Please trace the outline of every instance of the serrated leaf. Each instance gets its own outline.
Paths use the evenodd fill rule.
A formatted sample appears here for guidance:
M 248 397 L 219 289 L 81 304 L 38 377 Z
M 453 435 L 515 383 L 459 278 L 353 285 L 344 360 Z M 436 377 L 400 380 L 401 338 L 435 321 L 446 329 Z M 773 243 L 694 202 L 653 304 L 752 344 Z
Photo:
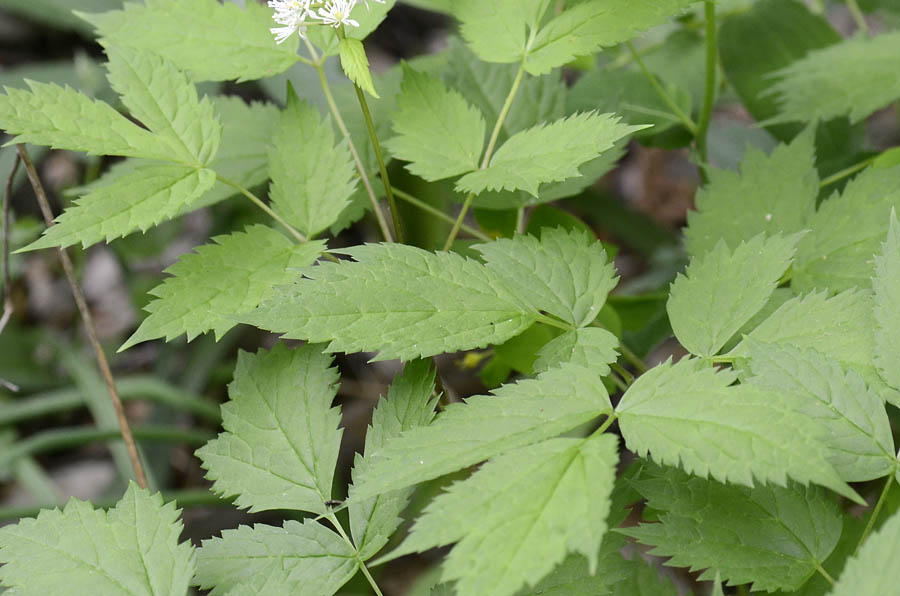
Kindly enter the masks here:
M 344 35 L 349 38 L 356 40 L 363 40 L 371 34 L 381 23 L 395 4 L 396 0 L 386 0 L 380 3 L 372 0 L 368 5 L 357 3 L 349 15 L 360 25 L 345 28 Z M 330 56 L 340 52 L 340 40 L 334 27 L 318 26 L 307 29 L 307 36 L 311 42 L 321 50 L 324 56 Z
M 398 110 L 393 119 L 393 129 L 396 135 L 386 141 L 385 145 L 396 158 L 410 162 L 406 167 L 411 172 L 429 181 L 433 181 L 469 172 L 478 168 L 484 142 L 486 125 L 482 114 L 470 105 L 462 95 L 455 91 L 447 89 L 436 77 L 415 71 L 404 63 L 404 76 L 401 94 L 397 98 Z
M 244 10 L 232 3 L 221 4 L 215 0 L 148 0 L 142 4 L 127 2 L 121 10 L 81 16 L 96 28 L 101 44 L 131 47 L 143 52 L 161 54 L 186 71 L 197 81 L 252 80 L 267 77 L 284 71 L 297 61 L 298 36 L 277 45 L 269 29 L 274 23 L 271 10 L 252 2 L 247 2 Z
M 480 462 L 503 452 L 553 437 L 611 411 L 608 395 L 600 377 L 593 372 L 576 365 L 564 364 L 533 378 L 502 386 L 490 395 L 473 396 L 464 403 L 452 403 L 428 426 L 409 430 L 373 454 L 367 482 L 357 485 L 354 499 L 359 500 L 435 478 Z
M 638 378 L 626 392 L 616 409 L 622 434 L 629 449 L 645 457 L 648 453 L 659 463 L 681 467 L 691 474 L 752 487 L 756 481 L 785 486 L 789 478 L 804 484 L 812 482 L 825 486 L 857 502 L 862 500 L 839 476 L 825 457 L 814 422 L 772 397 L 771 393 L 751 385 L 732 386 L 736 373 L 703 367 L 698 361 L 685 358 L 676 364 L 663 363 Z
M 840 577 L 828 596 L 879 596 L 893 592 L 900 580 L 900 568 L 895 564 L 896 554 L 900 549 L 900 514 L 895 513 L 876 531 L 869 536 L 856 555 L 849 559 Z
M 113 90 L 120 94 L 122 101 L 134 116 L 169 145 L 172 151 L 171 160 L 198 166 L 206 165 L 215 157 L 222 136 L 222 126 L 217 118 L 213 105 L 208 98 L 199 99 L 195 87 L 175 65 L 161 56 L 124 47 L 107 46 L 109 78 Z
M 271 178 L 270 195 L 274 210 L 289 223 L 311 238 L 326 229 L 334 223 L 349 204 L 349 199 L 356 189 L 358 179 L 352 157 L 346 141 L 335 145 L 334 131 L 330 118 L 324 120 L 317 109 L 297 98 L 291 86 L 288 92 L 287 106 L 282 114 L 269 151 L 269 174 Z
M 457 0 L 454 5 L 454 14 L 461 22 L 461 34 L 477 56 L 486 61 L 505 63 L 521 61 L 527 50 L 527 31 L 534 28 L 545 12 L 549 4 L 548 0 L 495 0 L 487 3 L 482 0 Z
M 834 196 L 824 201 L 806 226 L 812 230 L 798 245 L 792 285 L 798 292 L 807 292 L 816 289 L 837 293 L 854 287 L 869 288 L 874 271 L 874 255 L 879 252 L 889 226 L 891 209 L 900 209 L 900 168 L 867 170 L 848 183 L 840 197 Z
M 21 250 L 26 251 L 52 247 L 65 247 L 79 243 L 84 247 L 103 241 L 107 242 L 139 230 L 143 232 L 159 223 L 176 215 L 195 202 L 216 183 L 216 174 L 211 170 L 172 164 L 149 164 L 139 166 L 115 179 L 109 184 L 99 187 L 77 200 L 74 205 L 64 211 L 38 240 Z
M 644 127 L 620 124 L 620 119 L 610 114 L 600 114 L 590 112 L 573 115 L 545 125 L 540 125 L 515 134 L 495 152 L 487 168 L 463 176 L 456 184 L 457 190 L 478 194 L 486 190 L 514 190 L 521 189 L 537 197 L 539 184 L 564 181 L 569 178 L 582 176 L 578 168 L 587 162 L 598 157 L 613 147 L 616 141 Z
M 654 561 L 647 562 L 640 556 L 635 554 L 630 562 L 631 575 L 623 581 L 617 583 L 614 587 L 616 595 L 639 596 L 678 596 L 680 592 L 669 575 L 662 573 Z
M 137 330 L 121 347 L 120 352 L 144 341 L 160 338 L 170 341 L 184 333 L 190 342 L 200 334 L 213 331 L 218 340 L 236 324 L 233 317 L 258 306 L 261 301 L 273 293 L 273 287 L 290 281 L 294 276 L 292 269 L 311 265 L 324 248 L 324 242 L 312 242 L 300 245 L 294 244 L 278 231 L 263 225 L 248 226 L 244 231 L 213 238 L 213 243 L 198 247 L 195 253 L 187 254 L 165 272 L 173 276 L 149 292 L 157 297 L 144 308 L 149 314 Z
M 6 95 L 0 95 L 0 127 L 9 134 L 16 135 L 8 144 L 30 143 L 98 155 L 115 155 L 129 157 L 141 157 L 166 160 L 171 156 L 171 150 L 165 142 L 130 121 L 104 102 L 93 100 L 73 89 L 26 80 L 30 91 L 5 87 Z
M 529 301 L 536 310 L 547 312 L 576 327 L 584 327 L 594 320 L 605 302 L 608 295 L 618 282 L 613 264 L 609 262 L 603 245 L 587 232 L 576 230 L 567 231 L 562 228 L 543 228 L 539 239 L 531 235 L 518 235 L 511 239 L 499 239 L 493 242 L 476 245 L 472 248 L 482 254 L 488 269 L 492 270 L 525 300 Z
M 356 39 L 346 37 L 340 40 L 339 48 L 340 60 L 343 71 L 351 81 L 364 91 L 376 98 L 380 97 L 375 90 L 374 85 L 369 67 L 369 62 L 364 48 L 361 42 Z
M 832 46 L 812 51 L 804 58 L 773 74 L 779 79 L 771 88 L 771 93 L 779 95 L 780 113 L 772 122 L 823 120 L 848 115 L 852 123 L 860 121 L 875 111 L 900 98 L 900 79 L 895 75 L 900 62 L 900 32 L 890 32 L 873 37 L 861 35 Z
M 459 596 L 505 596 L 514 594 L 522 587 L 534 585 L 564 559 L 568 552 L 578 552 L 589 559 L 589 572 L 596 572 L 600 544 L 606 529 L 606 517 L 618 459 L 617 438 L 612 435 L 603 434 L 587 439 L 553 439 L 504 454 L 489 461 L 469 478 L 453 485 L 429 505 L 413 527 L 410 535 L 389 558 L 457 542 L 443 565 L 442 581 L 456 581 L 455 590 Z
M 639 32 L 663 23 L 670 17 L 683 11 L 697 0 L 641 0 L 625 2 L 618 0 L 595 0 L 580 3 L 558 15 L 542 27 L 528 49 L 528 57 L 525 63 L 526 70 L 533 75 L 542 75 L 581 56 L 592 54 L 601 48 L 616 45 L 635 37 Z
M 365 483 L 371 472 L 369 454 L 375 453 L 403 432 L 412 428 L 426 426 L 431 422 L 435 414 L 433 397 L 435 374 L 427 360 L 416 360 L 407 364 L 402 374 L 397 376 L 391 386 L 386 399 L 381 400 L 372 415 L 372 422 L 366 433 L 365 458 L 357 453 L 352 474 L 353 484 Z M 401 489 L 360 502 L 354 502 L 349 507 L 351 533 L 362 560 L 367 560 L 381 550 L 402 522 L 400 514 L 407 505 L 412 489 Z M 351 485 L 350 496 L 356 490 Z
M 838 364 L 812 349 L 800 350 L 794 347 L 768 344 L 746 337 L 745 342 L 748 351 L 750 376 L 746 382 L 780 393 L 793 393 L 802 399 L 796 402 L 800 412 L 815 420 L 821 433 L 819 437 L 827 451 L 827 458 L 844 480 L 858 482 L 882 477 L 891 473 L 895 463 L 892 433 L 883 400 L 866 386 L 862 378 L 852 371 L 846 372 Z
M 873 282 L 875 301 L 874 313 L 876 325 L 874 334 L 875 344 L 874 361 L 883 379 L 894 388 L 900 390 L 900 223 L 897 218 L 896 212 L 892 211 L 889 231 L 881 252 L 875 259 L 875 275 Z
M 242 525 L 236 529 L 223 531 L 221 537 L 204 540 L 198 552 L 197 571 L 194 583 L 204 589 L 211 589 L 211 596 L 230 594 L 314 594 L 331 595 L 355 575 L 358 565 L 356 554 L 349 545 L 335 533 L 314 520 L 308 519 L 301 521 L 288 520 L 280 527 L 259 524 L 252 527 Z
M 377 360 L 397 358 L 404 360 L 501 343 L 525 330 L 535 321 L 537 314 L 492 271 L 480 264 L 453 253 L 432 253 L 406 245 L 370 244 L 340 250 L 357 261 L 325 264 L 303 270 L 304 279 L 299 279 L 292 285 L 276 289 L 278 293 L 242 320 L 291 338 L 320 342 L 329 341 L 328 350 L 335 352 L 379 351 Z
M 124 593 L 149 596 L 159 594 L 186 595 L 195 567 L 195 553 L 189 542 L 178 544 L 183 524 L 178 520 L 179 512 L 174 503 L 165 504 L 158 493 L 153 495 L 131 483 L 122 499 L 111 510 L 94 509 L 90 503 L 72 498 L 63 509 L 42 510 L 36 519 L 24 519 L 0 530 L 0 583 L 16 594 L 55 594 L 62 593 L 119 596 Z
M 587 558 L 579 554 L 570 554 L 548 574 L 532 587 L 521 590 L 516 596 L 603 596 L 616 593 L 617 584 L 627 578 L 631 570 L 632 562 L 624 559 L 619 551 L 625 546 L 625 539 L 618 534 L 607 532 L 602 541 L 597 569 L 591 575 Z
M 667 308 L 673 331 L 681 344 L 693 354 L 708 357 L 715 355 L 754 315 L 762 309 L 776 288 L 779 280 L 790 265 L 799 236 L 795 235 L 784 237 L 780 235 L 770 238 L 760 234 L 730 251 L 721 239 L 712 252 L 700 258 L 693 258 L 684 275 L 680 274 L 671 285 Z
M 644 523 L 637 527 L 616 530 L 654 548 L 649 554 L 670 558 L 665 565 L 688 568 L 692 571 L 704 570 L 698 579 L 711 580 L 720 575 L 732 585 L 751 584 L 751 591 L 797 590 L 810 577 L 835 548 L 842 530 L 841 511 L 821 489 L 791 484 L 786 488 L 770 485 L 747 488 L 689 476 L 679 470 L 668 468 L 645 472 L 632 484 L 647 500 L 647 505 L 659 513 L 659 523 Z
M 566 332 L 547 343 L 538 352 L 538 356 L 533 365 L 534 372 L 542 372 L 567 362 L 593 370 L 598 376 L 607 376 L 610 372 L 609 364 L 617 361 L 619 341 L 617 337 L 605 329 L 591 327 Z
M 321 352 L 321 347 L 310 344 L 291 350 L 279 343 L 269 352 L 261 351 L 255 355 L 240 351 L 233 381 L 229 386 L 229 401 L 222 406 L 224 432 L 196 452 L 213 483 L 212 490 L 221 495 L 236 495 L 235 504 L 252 512 L 279 509 L 299 510 L 322 514 L 328 512 L 325 504 L 331 497 L 332 483 L 342 432 L 338 427 L 340 417 L 338 408 L 330 407 L 337 390 L 338 371 L 330 366 L 331 358 Z
M 699 257 L 713 250 L 719 240 L 723 240 L 728 248 L 733 250 L 743 241 L 747 241 L 760 233 L 770 236 L 780 233 L 789 234 L 803 230 L 814 212 L 819 189 L 819 180 L 815 165 L 814 128 L 810 127 L 789 145 L 780 145 L 768 156 L 750 146 L 743 160 L 740 174 L 731 170 L 707 169 L 709 183 L 698 191 L 695 201 L 697 211 L 688 211 L 688 226 L 684 231 L 687 253 Z

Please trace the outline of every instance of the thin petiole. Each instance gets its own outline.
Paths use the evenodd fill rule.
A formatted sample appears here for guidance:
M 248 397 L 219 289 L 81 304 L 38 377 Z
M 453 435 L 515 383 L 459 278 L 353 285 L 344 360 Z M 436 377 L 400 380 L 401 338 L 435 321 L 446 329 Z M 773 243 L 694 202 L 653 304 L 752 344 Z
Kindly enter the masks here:
M 629 40 L 626 44 L 634 60 L 638 65 L 649 82 L 658 95 L 669 108 L 677 118 L 692 134 L 696 136 L 698 129 L 697 124 L 679 107 L 677 103 L 671 96 L 659 83 L 656 77 L 650 72 L 632 43 Z
M 821 189 L 853 175 L 871 165 L 879 156 L 877 155 L 866 159 L 834 174 L 821 181 L 819 187 Z
M 298 231 L 289 224 L 275 212 L 258 197 L 250 191 L 242 186 L 232 181 L 217 175 L 217 180 L 235 189 L 249 199 L 263 211 L 286 229 L 298 242 L 303 243 L 307 242 L 307 237 Z
M 864 15 L 858 4 L 857 0 L 846 0 L 847 6 L 858 28 L 863 34 L 868 35 L 870 34 L 869 28 Z
M 428 213 L 441 220 L 451 224 L 455 223 L 455 219 L 447 214 L 398 188 L 393 187 L 394 196 Z M 490 236 L 470 226 L 463 224 L 460 229 L 474 237 L 487 242 L 493 240 Z
M 716 84 L 718 61 L 716 7 L 714 0 L 705 0 L 706 36 L 706 70 L 704 94 L 704 98 L 695 136 L 697 149 L 703 164 L 708 162 L 708 152 L 707 137 L 715 99 Z
M 357 553 L 357 559 L 360 570 L 366 578 L 372 588 L 377 596 L 383 596 L 383 594 L 363 561 L 359 557 L 357 548 L 347 535 L 338 519 L 334 514 L 333 510 L 330 510 L 325 516 L 334 527 L 343 540 L 347 543 L 353 551 Z
M 872 530 L 880 512 L 883 507 L 891 488 L 894 483 L 894 477 L 895 471 L 893 471 L 887 477 L 885 484 L 872 512 L 865 528 L 854 550 L 853 556 L 856 555 Z

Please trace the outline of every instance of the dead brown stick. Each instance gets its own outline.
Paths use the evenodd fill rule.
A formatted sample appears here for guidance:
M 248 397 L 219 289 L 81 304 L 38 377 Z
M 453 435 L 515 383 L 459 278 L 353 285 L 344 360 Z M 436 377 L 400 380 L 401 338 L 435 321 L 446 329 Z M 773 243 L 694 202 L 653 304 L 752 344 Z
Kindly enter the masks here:
M 10 228 L 9 215 L 13 181 L 20 164 L 18 153 L 14 160 L 13 166 L 6 182 L 2 205 L 2 250 L 2 256 L 3 278 L 2 282 L 3 292 L 3 311 L 0 317 L 0 333 L 2 333 L 10 319 L 14 309 L 11 291 L 11 276 L 9 268 L 9 240 Z M 19 389 L 17 385 L 0 378 L 0 384 L 16 393 Z
M 58 253 L 74 298 L 84 323 L 91 344 L 95 352 L 99 367 L 105 382 L 115 410 L 123 440 L 130 458 L 138 483 L 143 488 L 148 488 L 145 472 L 136 448 L 133 436 L 106 357 L 99 340 L 93 320 L 84 296 L 78 284 L 72 263 L 65 249 L 59 248 Z M 46 223 L 48 227 L 54 224 L 52 212 L 45 191 L 24 144 L 17 146 L 18 154 L 22 161 Z

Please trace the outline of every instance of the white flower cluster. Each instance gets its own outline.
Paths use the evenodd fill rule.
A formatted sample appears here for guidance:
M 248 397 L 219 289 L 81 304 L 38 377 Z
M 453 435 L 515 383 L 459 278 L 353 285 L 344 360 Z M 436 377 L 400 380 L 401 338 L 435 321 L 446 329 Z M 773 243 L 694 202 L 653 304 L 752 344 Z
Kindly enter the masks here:
M 275 36 L 276 42 L 280 44 L 296 32 L 303 38 L 309 25 L 328 25 L 338 28 L 344 25 L 358 27 L 359 22 L 349 17 L 352 11 L 361 0 L 268 0 L 268 6 L 274 10 L 273 19 L 281 26 L 269 29 Z M 378 3 L 384 4 L 386 0 L 372 0 Z M 368 0 L 362 0 L 368 10 Z

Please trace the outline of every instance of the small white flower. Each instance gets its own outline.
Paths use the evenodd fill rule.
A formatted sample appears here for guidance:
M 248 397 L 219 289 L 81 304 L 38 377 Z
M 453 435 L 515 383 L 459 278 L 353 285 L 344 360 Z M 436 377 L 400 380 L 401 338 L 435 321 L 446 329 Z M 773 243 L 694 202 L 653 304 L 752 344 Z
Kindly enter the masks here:
M 328 0 L 325 6 L 318 11 L 318 16 L 324 23 L 332 26 L 338 28 L 342 25 L 347 25 L 355 27 L 359 27 L 359 23 L 355 20 L 350 18 L 350 14 L 358 0 Z
M 305 39 L 306 27 L 309 18 L 317 18 L 311 7 L 312 0 L 268 0 L 268 6 L 274 10 L 273 20 L 282 27 L 270 28 L 270 32 L 275 35 L 276 42 L 280 44 L 287 39 L 296 31 L 300 37 Z

